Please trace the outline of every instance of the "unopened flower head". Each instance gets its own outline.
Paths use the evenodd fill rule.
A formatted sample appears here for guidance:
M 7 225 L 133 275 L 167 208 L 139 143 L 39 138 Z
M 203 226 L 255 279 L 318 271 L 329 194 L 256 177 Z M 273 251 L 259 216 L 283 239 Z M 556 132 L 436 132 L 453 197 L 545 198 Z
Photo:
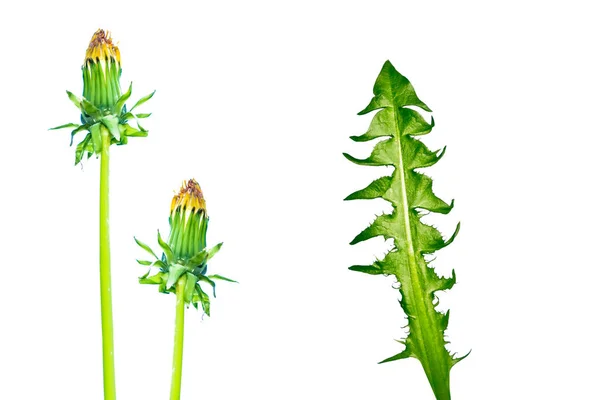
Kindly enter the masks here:
M 179 192 L 174 195 L 171 205 L 170 221 L 171 229 L 169 240 L 169 245 L 177 258 L 186 259 L 194 255 L 206 247 L 206 234 L 208 219 L 205 200 L 198 182 L 191 178 L 188 182 L 184 182 Z
M 83 96 L 96 107 L 101 110 L 110 110 L 115 104 L 121 95 L 120 79 L 121 73 L 121 66 L 120 53 L 118 47 L 113 42 L 110 33 L 99 28 L 94 34 L 87 49 L 85 59 L 82 68 L 84 85 Z M 114 110 L 118 113 L 121 110 Z

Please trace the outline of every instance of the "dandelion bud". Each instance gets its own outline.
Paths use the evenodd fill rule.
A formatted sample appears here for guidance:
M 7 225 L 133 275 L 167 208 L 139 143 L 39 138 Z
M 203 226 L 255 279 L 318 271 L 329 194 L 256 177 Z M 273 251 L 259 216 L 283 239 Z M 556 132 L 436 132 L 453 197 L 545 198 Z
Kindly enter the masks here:
M 83 96 L 98 109 L 105 111 L 113 108 L 121 96 L 120 78 L 121 74 L 120 52 L 117 46 L 113 44 L 112 39 L 109 32 L 99 29 L 94 34 L 87 49 L 84 63 L 82 67 L 84 87 L 83 90 Z M 122 110 L 114 110 L 117 114 Z
M 186 260 L 195 255 L 206 247 L 206 233 L 208 222 L 208 216 L 206 210 L 206 203 L 199 185 L 196 180 L 190 179 L 188 182 L 184 182 L 179 192 L 173 198 L 171 206 L 170 222 L 171 230 L 168 243 L 173 252 L 174 258 Z

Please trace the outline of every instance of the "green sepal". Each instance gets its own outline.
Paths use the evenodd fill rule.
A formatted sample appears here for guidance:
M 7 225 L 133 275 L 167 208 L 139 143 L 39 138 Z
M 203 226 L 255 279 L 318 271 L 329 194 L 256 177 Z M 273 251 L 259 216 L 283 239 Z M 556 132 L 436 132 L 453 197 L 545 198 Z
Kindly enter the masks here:
M 195 291 L 196 284 L 198 281 L 198 277 L 192 273 L 186 272 L 186 282 L 184 290 L 184 300 L 186 304 L 188 304 L 192 302 Z
M 71 92 L 67 90 L 66 92 L 68 96 L 68 97 L 75 106 L 80 110 L 82 109 L 81 102 L 81 98 L 75 95 Z
M 77 145 L 75 153 L 75 165 L 79 164 L 81 161 L 83 157 L 84 152 L 88 151 L 88 159 L 89 157 L 90 151 L 93 152 L 93 148 L 94 147 L 90 148 L 91 144 L 92 136 L 91 138 L 91 133 L 88 133 L 84 139 Z
M 187 267 L 183 265 L 179 264 L 174 264 L 169 267 L 168 276 L 166 284 L 166 289 L 169 289 L 173 287 L 180 277 L 184 274 L 189 271 Z
M 131 119 L 135 119 L 137 118 L 142 119 L 150 117 L 153 114 L 151 113 L 141 113 L 135 114 L 131 112 L 127 112 L 127 113 L 121 115 L 121 120 L 124 121 Z
M 121 136 L 128 137 L 147 137 L 148 135 L 148 131 L 140 131 L 140 130 L 133 127 L 128 124 L 118 126 L 120 127 Z
M 94 151 L 96 154 L 100 154 L 102 150 L 102 139 L 101 134 L 102 136 L 101 130 L 104 129 L 101 123 L 97 123 L 89 127 L 91 134 Z
M 135 104 L 131 109 L 130 111 L 132 111 L 137 107 L 143 104 L 153 97 L 154 93 L 155 95 L 156 90 L 153 91 L 153 92 L 148 95 L 145 96 L 138 100 Z
M 102 112 L 88 100 L 82 97 L 81 102 L 81 109 L 83 113 L 93 118 L 94 122 L 95 121 L 99 120 L 102 116 Z
M 204 275 L 199 275 L 198 277 L 199 281 L 202 281 L 207 283 L 212 287 L 213 293 L 213 297 L 217 298 L 216 297 L 216 286 L 215 282 L 211 280 L 211 279 Z M 194 276 L 196 276 L 195 274 Z
M 217 274 L 212 274 L 214 275 L 208 275 L 207 278 L 221 280 L 234 283 L 240 283 L 236 281 Z
M 48 129 L 51 130 L 57 130 L 67 128 L 81 127 L 80 126 L 79 124 L 72 123 L 68 123 L 56 127 L 50 128 Z
M 166 273 L 162 272 L 158 272 L 158 273 L 152 276 L 148 277 L 150 271 L 148 271 L 145 275 L 139 278 L 138 277 L 140 285 L 141 284 L 159 284 L 159 285 L 163 283 L 165 279 Z
M 88 131 L 89 133 L 87 126 L 83 125 L 81 125 L 79 126 L 71 132 L 71 135 L 70 146 L 72 146 L 74 139 L 75 135 L 80 132 L 83 131 Z
M 157 231 L 157 235 L 159 246 L 162 248 L 166 258 L 166 264 L 170 264 L 174 261 L 174 257 L 172 249 L 169 246 L 162 238 L 160 234 L 160 231 Z
M 200 285 L 196 285 L 195 288 L 196 288 L 196 292 L 198 296 L 198 300 L 199 300 L 202 306 L 202 308 L 204 312 L 207 316 L 210 316 L 210 299 L 208 295 L 204 292 Z
M 127 91 L 123 94 L 120 97 L 115 104 L 112 110 L 113 114 L 117 115 L 121 114 L 121 113 L 126 102 L 129 98 L 131 96 L 132 90 L 132 82 L 131 82 Z
M 223 243 L 222 242 L 209 249 L 205 249 L 194 255 L 189 261 L 190 265 L 196 266 L 204 264 L 214 256 L 220 249 Z
M 167 269 L 167 265 L 161 260 L 150 261 L 146 260 L 142 260 L 136 259 L 136 260 L 140 265 L 152 267 L 154 266 L 159 267 L 162 269 Z
M 107 115 L 109 116 L 105 116 L 100 119 L 101 123 L 107 128 L 110 133 L 117 141 L 121 140 L 118 118 L 113 115 Z
M 150 247 L 144 243 L 140 241 L 135 237 L 134 238 L 134 239 L 138 246 L 140 247 L 156 258 L 158 261 L 159 259 Z

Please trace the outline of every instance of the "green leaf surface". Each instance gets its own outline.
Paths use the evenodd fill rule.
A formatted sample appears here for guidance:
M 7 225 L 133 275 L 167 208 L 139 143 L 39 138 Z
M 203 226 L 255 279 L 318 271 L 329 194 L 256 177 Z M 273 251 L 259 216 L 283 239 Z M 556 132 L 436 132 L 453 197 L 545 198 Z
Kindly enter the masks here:
M 375 261 L 372 265 L 355 265 L 349 269 L 372 275 L 393 275 L 400 284 L 399 289 L 401 296 L 400 304 L 408 318 L 408 336 L 402 341 L 404 348 L 401 352 L 382 361 L 384 363 L 411 357 L 418 359 L 421 363 L 437 399 L 450 400 L 450 370 L 460 359 L 450 355 L 445 346 L 447 342 L 444 333 L 448 325 L 449 313 L 443 314 L 435 310 L 437 303 L 436 291 L 450 289 L 457 281 L 453 270 L 451 278 L 440 277 L 424 258 L 424 254 L 430 254 L 445 247 L 453 241 L 460 225 L 449 239 L 445 240 L 437 229 L 421 221 L 422 210 L 444 214 L 452 210 L 454 202 L 447 203 L 433 194 L 431 178 L 417 171 L 437 163 L 443 155 L 445 150 L 431 151 L 416 137 L 430 132 L 434 126 L 433 118 L 430 123 L 417 111 L 409 107 L 418 107 L 426 111 L 432 111 L 417 96 L 411 83 L 394 68 L 388 60 L 384 65 L 375 83 L 373 99 L 360 115 L 378 110 L 365 134 L 351 137 L 353 141 L 364 142 L 378 138 L 383 139 L 376 143 L 370 156 L 360 160 L 348 154 L 343 155 L 354 164 L 369 166 L 392 166 L 393 174 L 375 180 L 366 187 L 349 195 L 345 200 L 370 199 L 381 198 L 392 204 L 392 213 L 377 216 L 373 222 L 353 239 L 351 245 L 379 236 L 393 240 L 394 246 L 382 260 Z

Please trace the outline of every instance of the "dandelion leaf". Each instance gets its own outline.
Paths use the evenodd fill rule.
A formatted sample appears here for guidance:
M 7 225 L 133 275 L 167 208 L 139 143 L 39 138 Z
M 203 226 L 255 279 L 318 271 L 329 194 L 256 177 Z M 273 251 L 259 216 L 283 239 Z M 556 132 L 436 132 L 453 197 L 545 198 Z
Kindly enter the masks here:
M 393 240 L 394 247 L 380 260 L 375 261 L 372 265 L 354 265 L 349 269 L 372 275 L 393 275 L 399 284 L 400 304 L 408 319 L 408 336 L 400 341 L 405 346 L 399 353 L 386 359 L 382 363 L 413 357 L 420 360 L 437 400 L 450 400 L 450 368 L 461 360 L 450 354 L 446 348 L 445 332 L 449 319 L 449 312 L 441 313 L 435 309 L 438 301 L 435 292 L 452 288 L 456 281 L 455 272 L 450 278 L 441 277 L 428 264 L 424 256 L 443 248 L 452 242 L 458 233 L 459 225 L 450 238 L 445 239 L 435 227 L 425 224 L 421 219 L 423 212 L 446 214 L 452 210 L 455 201 L 446 202 L 435 195 L 432 189 L 432 179 L 419 170 L 433 165 L 441 159 L 446 148 L 432 152 L 417 136 L 428 134 L 434 126 L 434 121 L 428 122 L 414 107 L 430 112 L 429 107 L 418 98 L 411 83 L 394 68 L 388 60 L 384 65 L 376 81 L 372 101 L 359 115 L 377 111 L 366 133 L 350 138 L 358 143 L 378 139 L 370 156 L 365 159 L 359 159 L 347 154 L 343 155 L 353 163 L 366 166 L 392 166 L 393 174 L 375 180 L 366 187 L 349 195 L 345 200 L 370 199 L 381 198 L 392 204 L 392 213 L 377 216 L 374 221 L 350 242 L 354 244 L 379 236 Z

